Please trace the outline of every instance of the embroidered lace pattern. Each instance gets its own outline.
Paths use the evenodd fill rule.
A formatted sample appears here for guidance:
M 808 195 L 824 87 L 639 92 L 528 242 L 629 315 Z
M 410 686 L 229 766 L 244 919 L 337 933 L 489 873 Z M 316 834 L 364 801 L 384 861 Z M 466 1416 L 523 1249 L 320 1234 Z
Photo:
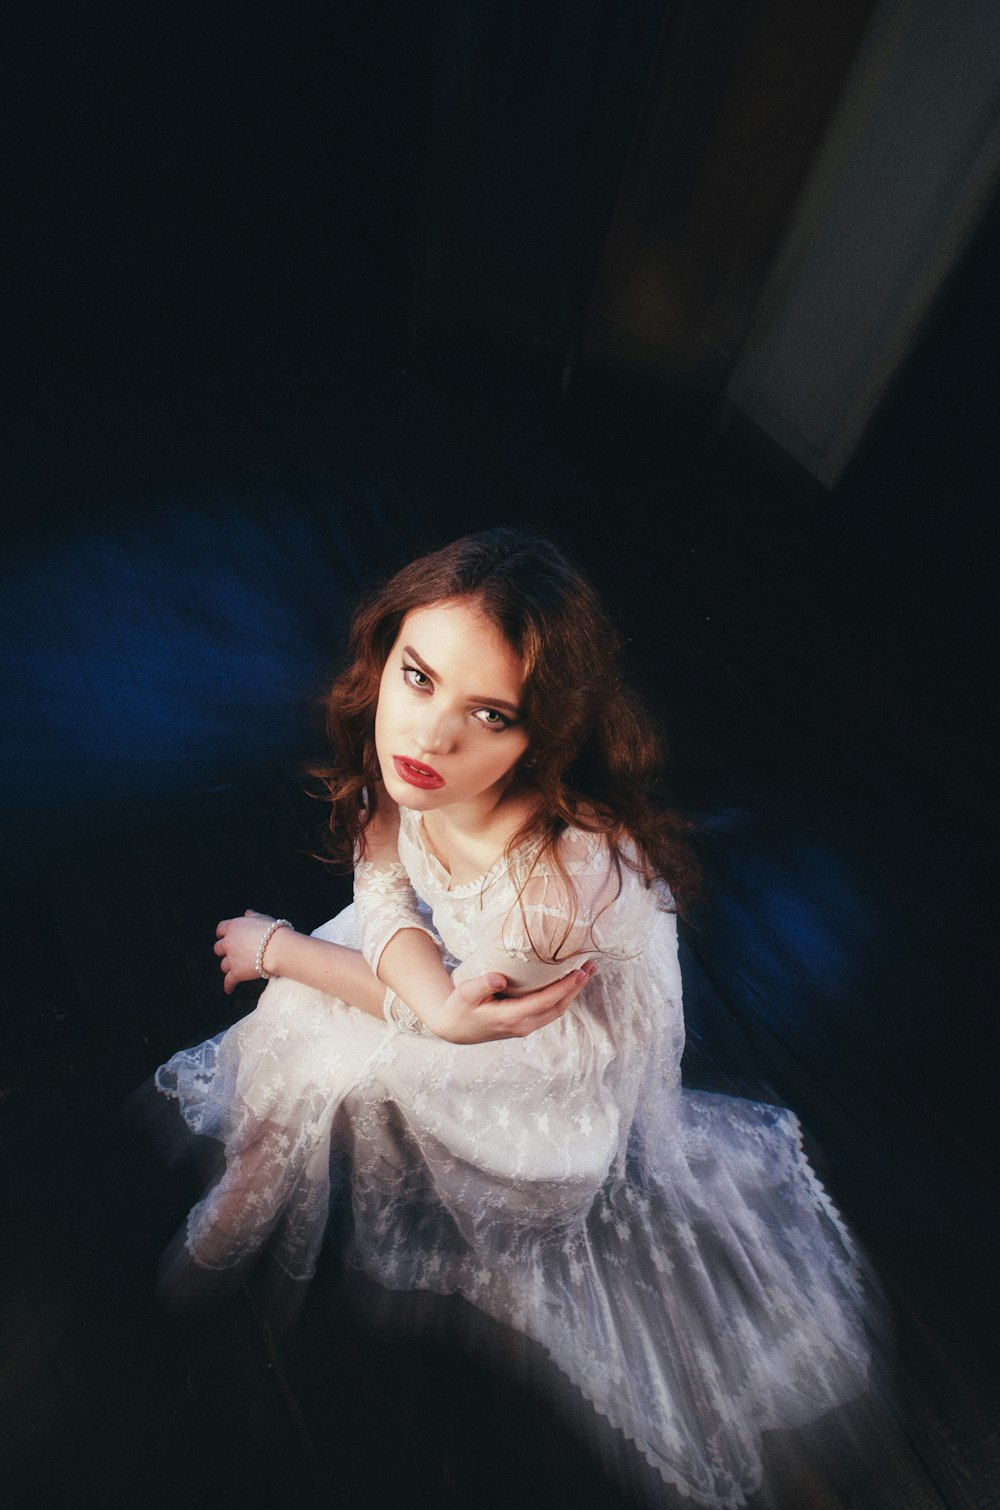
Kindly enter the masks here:
M 598 838 L 570 831 L 562 853 L 578 895 L 576 923 L 565 938 L 569 907 L 561 877 L 522 852 L 475 883 L 456 886 L 424 844 L 418 815 L 403 810 L 397 866 L 356 870 L 355 905 L 316 933 L 362 950 L 374 962 L 399 927 L 419 927 L 432 936 L 460 980 L 498 969 L 526 988 L 564 973 L 587 956 L 599 958 L 600 970 L 561 1019 L 524 1039 L 462 1047 L 434 1037 L 399 998 L 388 992 L 384 1022 L 292 981 L 272 979 L 255 1011 L 219 1038 L 176 1055 L 157 1074 L 159 1088 L 176 1099 L 190 1128 L 226 1144 L 226 1173 L 188 1218 L 188 1251 L 205 1268 L 229 1268 L 248 1262 L 265 1243 L 293 1277 L 306 1278 L 313 1270 L 330 1208 L 330 1146 L 351 1148 L 352 1260 L 388 1287 L 460 1292 L 492 1316 L 536 1339 L 600 1412 L 625 1433 L 668 1482 L 703 1506 L 739 1506 L 760 1477 L 759 1432 L 811 1420 L 863 1388 L 867 1365 L 861 1286 L 849 1238 L 803 1156 L 796 1119 L 786 1109 L 680 1089 L 683 1025 L 674 917 L 629 869 L 617 877 Z

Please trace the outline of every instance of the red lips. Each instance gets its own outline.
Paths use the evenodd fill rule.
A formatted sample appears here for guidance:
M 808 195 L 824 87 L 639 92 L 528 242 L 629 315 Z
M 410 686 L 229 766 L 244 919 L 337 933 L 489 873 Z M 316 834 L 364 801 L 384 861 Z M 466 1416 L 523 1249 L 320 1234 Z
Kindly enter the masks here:
M 393 763 L 396 771 L 400 778 L 410 785 L 422 789 L 437 789 L 445 784 L 444 778 L 432 768 L 421 763 L 403 757 L 393 756 Z

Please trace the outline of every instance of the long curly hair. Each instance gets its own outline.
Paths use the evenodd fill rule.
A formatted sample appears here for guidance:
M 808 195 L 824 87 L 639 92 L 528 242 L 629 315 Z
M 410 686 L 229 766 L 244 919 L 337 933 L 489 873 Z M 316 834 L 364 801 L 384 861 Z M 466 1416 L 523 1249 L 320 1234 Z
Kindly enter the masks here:
M 685 836 L 692 826 L 657 800 L 663 765 L 663 747 L 654 724 L 622 673 L 620 639 L 591 585 L 550 541 L 531 532 L 500 528 L 464 537 L 407 565 L 358 608 L 351 627 L 349 663 L 324 699 L 333 759 L 314 771 L 330 794 L 330 857 L 346 870 L 364 846 L 364 830 L 378 808 L 381 778 L 375 748 L 375 716 L 383 668 L 405 618 L 416 609 L 447 601 L 471 600 L 502 633 L 522 664 L 521 718 L 531 741 L 514 777 L 521 789 L 536 798 L 529 817 L 508 843 L 507 856 L 527 841 L 535 841 L 536 862 L 554 865 L 574 893 L 559 856 L 559 841 L 568 826 L 603 835 L 620 878 L 623 864 L 637 872 L 648 886 L 662 878 L 681 907 L 698 894 L 698 870 Z

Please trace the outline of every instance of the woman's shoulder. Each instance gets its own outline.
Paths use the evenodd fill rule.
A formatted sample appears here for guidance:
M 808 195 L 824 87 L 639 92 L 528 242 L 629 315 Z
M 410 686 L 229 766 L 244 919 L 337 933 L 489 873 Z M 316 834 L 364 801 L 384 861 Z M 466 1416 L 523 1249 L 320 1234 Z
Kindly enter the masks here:
M 610 869 L 636 870 L 638 851 L 634 842 L 626 835 L 610 835 L 599 823 L 598 819 L 589 820 L 589 815 L 583 813 L 576 824 L 567 824 L 546 858 L 555 870 L 563 869 L 572 874 L 591 871 L 604 872 Z
M 578 955 L 606 955 L 610 957 L 628 957 L 639 953 L 649 930 L 650 916 L 662 907 L 656 888 L 647 885 L 631 860 L 635 857 L 605 834 L 580 825 L 567 827 L 557 840 L 532 859 L 523 861 L 523 873 L 514 879 L 518 903 L 505 922 L 505 937 L 516 938 L 522 947 L 532 949 L 542 958 L 571 959 Z
M 605 910 L 609 903 L 632 896 L 636 891 L 650 893 L 656 892 L 642 878 L 636 848 L 629 840 L 614 841 L 607 833 L 581 825 L 568 825 L 551 846 L 528 846 L 515 857 L 516 880 L 530 888 L 533 881 L 551 903 L 562 895 L 585 913 Z

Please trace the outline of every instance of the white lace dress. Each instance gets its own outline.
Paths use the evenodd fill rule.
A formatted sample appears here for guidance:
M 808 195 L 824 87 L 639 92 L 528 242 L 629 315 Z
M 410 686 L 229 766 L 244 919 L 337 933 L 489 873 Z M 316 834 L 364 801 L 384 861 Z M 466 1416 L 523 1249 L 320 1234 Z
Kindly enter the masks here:
M 188 1218 L 188 1249 L 204 1268 L 229 1268 L 248 1262 L 265 1245 L 294 1278 L 313 1271 L 329 1211 L 331 1147 L 350 1154 L 353 1227 L 350 1259 L 387 1286 L 461 1293 L 490 1315 L 536 1339 L 600 1412 L 630 1437 L 667 1482 L 706 1506 L 738 1506 L 760 1477 L 759 1432 L 811 1420 L 863 1389 L 867 1366 L 862 1289 L 849 1238 L 801 1152 L 797 1119 L 788 1110 L 680 1088 L 683 1018 L 674 915 L 626 869 L 619 887 L 600 840 L 571 830 L 561 843 L 580 898 L 579 918 L 562 952 L 599 958 L 600 970 L 560 1020 L 523 1039 L 467 1046 L 429 1036 L 390 992 L 384 1022 L 291 980 L 272 979 L 254 1011 L 219 1038 L 174 1056 L 156 1075 L 159 1089 L 177 1099 L 189 1128 L 226 1144 L 226 1173 Z M 526 987 L 566 972 L 540 960 L 563 933 L 568 910 L 558 874 L 536 869 L 516 904 L 531 859 L 526 851 L 473 884 L 456 885 L 424 844 L 419 814 L 402 811 L 398 865 L 387 871 L 358 867 L 354 906 L 317 931 L 318 936 L 363 948 L 373 962 L 400 926 L 424 926 L 466 978 L 497 969 Z

